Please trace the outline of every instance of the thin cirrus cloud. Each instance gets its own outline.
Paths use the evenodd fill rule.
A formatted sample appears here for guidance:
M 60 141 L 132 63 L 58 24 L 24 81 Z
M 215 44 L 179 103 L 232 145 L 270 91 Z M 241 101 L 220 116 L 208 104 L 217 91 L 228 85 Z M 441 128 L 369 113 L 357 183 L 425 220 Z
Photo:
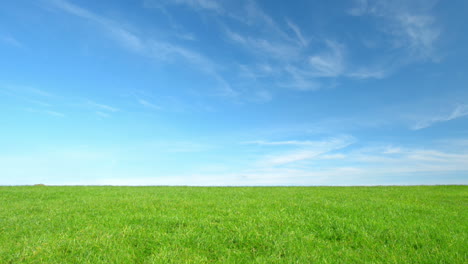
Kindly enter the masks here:
M 320 141 L 299 141 L 295 140 L 285 141 L 259 141 L 247 142 L 247 143 L 261 146 L 276 147 L 285 147 L 289 150 L 279 152 L 271 149 L 272 154 L 268 154 L 259 161 L 260 166 L 271 167 L 292 164 L 298 162 L 310 160 L 337 150 L 343 149 L 353 144 L 356 140 L 350 136 L 342 136 L 327 139 Z
M 311 73 L 312 76 L 323 77 L 334 77 L 338 76 L 342 74 L 344 70 L 344 49 L 343 45 L 331 41 L 327 41 L 328 51 L 310 57 L 309 61 L 313 69 Z
M 119 109 L 108 105 L 94 102 L 95 101 L 88 100 L 87 103 L 87 105 L 93 108 L 100 109 L 98 110 L 109 112 L 116 112 L 120 111 Z
M 123 28 L 116 22 L 105 18 L 98 15 L 94 13 L 69 2 L 65 0 L 49 0 L 49 3 L 59 9 L 65 12 L 91 21 L 98 24 L 104 28 L 117 40 L 124 46 L 131 49 L 135 51 L 143 51 L 145 47 L 143 41 L 138 37 L 127 30 Z
M 0 93 L 4 94 L 10 100 L 18 101 L 24 107 L 22 107 L 26 112 L 43 114 L 51 116 L 60 117 L 65 117 L 66 115 L 62 112 L 60 110 L 56 110 L 59 100 L 62 99 L 61 97 L 48 91 L 34 87 L 29 86 L 9 85 L 0 86 Z
M 398 55 L 398 59 L 390 58 L 386 55 L 370 64 L 356 64 L 348 54 L 353 52 L 345 43 L 337 39 L 313 37 L 288 17 L 282 24 L 270 17 L 255 1 L 240 2 L 238 9 L 226 9 L 223 2 L 204 0 L 183 0 L 156 2 L 148 0 L 143 3 L 146 8 L 162 8 L 166 5 L 186 6 L 197 12 L 201 12 L 208 15 L 203 19 L 210 19 L 221 27 L 213 30 L 219 30 L 225 39 L 248 53 L 256 56 L 256 63 L 242 63 L 244 69 L 233 72 L 251 82 L 256 82 L 257 78 L 250 78 L 259 75 L 257 64 L 267 65 L 274 70 L 261 72 L 265 78 L 271 78 L 276 87 L 284 87 L 302 91 L 318 90 L 329 85 L 330 81 L 339 78 L 362 79 L 378 79 L 385 78 L 393 71 L 411 60 L 403 54 Z M 220 72 L 220 68 L 215 61 L 192 49 L 154 38 L 145 38 L 129 30 L 116 21 L 104 17 L 64 0 L 49 0 L 54 6 L 68 13 L 97 23 L 124 46 L 131 50 L 150 58 L 162 61 L 169 62 L 180 59 L 195 66 L 218 83 L 218 95 L 233 97 L 243 96 L 256 97 L 255 93 L 249 93 L 247 89 L 242 90 L 227 80 Z M 428 14 L 406 8 L 402 9 L 380 1 L 371 4 L 366 1 L 359 1 L 348 13 L 353 16 L 361 16 L 368 15 L 391 22 L 389 28 L 382 28 L 383 32 L 393 37 L 393 45 L 412 54 L 412 60 L 419 58 L 432 58 L 435 50 L 434 46 L 440 34 L 435 19 Z M 241 32 L 237 29 L 247 26 L 251 29 L 251 33 Z M 309 47 L 309 39 L 314 39 L 315 44 L 313 48 Z M 245 75 L 246 71 L 251 73 Z
M 159 110 L 162 108 L 146 100 L 142 99 L 139 99 L 137 100 L 139 104 L 147 108 L 154 110 Z
M 295 34 L 297 38 L 299 43 L 304 47 L 308 46 L 309 42 L 303 35 L 299 27 L 288 19 L 287 22 L 287 24 L 290 28 Z
M 179 4 L 183 4 L 191 6 L 197 8 L 210 10 L 218 12 L 222 12 L 223 10 L 218 1 L 210 0 L 173 0 L 173 2 Z
M 451 111 L 449 113 L 430 116 L 428 117 L 424 117 L 420 120 L 411 126 L 412 131 L 413 130 L 418 130 L 430 127 L 438 123 L 445 122 L 449 121 L 468 116 L 468 105 L 464 104 L 460 105 L 458 105 Z
M 237 32 L 233 28 L 225 27 L 224 32 L 227 39 L 237 44 L 247 52 L 256 55 L 260 60 L 264 60 L 263 64 L 269 64 L 273 71 L 261 72 L 256 65 L 244 65 L 243 70 L 249 69 L 249 76 L 265 75 L 279 79 L 278 86 L 304 91 L 317 90 L 324 87 L 323 79 L 335 79 L 341 77 L 356 79 L 380 79 L 386 77 L 389 72 L 377 63 L 373 65 L 357 65 L 348 58 L 346 45 L 338 40 L 314 38 L 306 35 L 300 27 L 288 18 L 284 25 L 277 23 L 260 9 L 254 2 L 250 1 L 247 5 L 246 17 L 241 23 L 248 23 L 258 34 L 252 35 Z M 314 49 L 309 48 L 309 39 L 314 39 L 315 45 Z M 266 25 L 261 29 L 257 29 L 262 25 Z M 248 14 L 256 14 L 255 16 Z
M 10 35 L 2 35 L 4 36 L 0 36 L 0 43 L 3 43 L 10 46 L 18 48 L 22 48 L 24 47 L 23 43 L 22 43 L 18 40 L 12 36 Z
M 193 50 L 181 46 L 166 42 L 153 38 L 149 38 L 145 39 L 125 28 L 118 22 L 99 15 L 65 0 L 48 0 L 51 5 L 65 12 L 93 22 L 99 25 L 122 45 L 130 50 L 138 53 L 150 58 L 162 61 L 169 62 L 177 59 L 181 59 L 191 64 L 204 73 L 210 76 L 219 83 L 219 95 L 228 96 L 236 96 L 236 92 L 231 87 L 218 72 L 218 66 L 212 60 Z
M 426 149 L 410 148 L 401 146 L 389 148 L 380 148 L 369 145 L 359 149 L 350 151 L 346 154 L 340 153 L 327 154 L 327 149 L 292 152 L 288 155 L 274 156 L 269 160 L 264 159 L 268 154 L 253 162 L 251 166 L 243 169 L 232 169 L 217 171 L 216 174 L 207 172 L 202 174 L 192 173 L 158 177 L 149 176 L 132 178 L 116 175 L 107 179 L 101 179 L 98 184 L 127 185 L 159 185 L 163 184 L 174 185 L 217 185 L 224 186 L 228 185 L 241 186 L 276 185 L 372 185 L 376 183 L 383 184 L 412 184 L 413 182 L 399 176 L 411 174 L 424 176 L 413 176 L 414 182 L 424 181 L 433 184 L 452 182 L 456 183 L 461 181 L 449 177 L 452 172 L 466 171 L 467 153 L 446 152 L 436 149 Z M 311 142 L 292 141 L 274 142 L 265 141 L 260 144 L 287 145 L 310 145 Z M 315 160 L 326 161 L 331 163 L 319 166 L 302 162 Z M 344 151 L 339 145 L 335 149 Z M 446 179 L 439 176 L 447 174 Z
M 466 171 L 466 163 L 468 160 L 468 153 L 465 151 L 460 152 L 450 151 L 446 151 L 436 148 L 422 149 L 418 148 L 400 147 L 397 148 L 393 147 L 394 151 L 382 150 L 378 148 L 370 148 L 358 150 L 349 154 L 350 161 L 356 164 L 360 164 L 371 168 L 377 172 L 387 170 L 390 174 L 392 171 L 395 175 L 403 173 L 426 172 L 435 172 Z
M 438 58 L 435 52 L 435 47 L 441 35 L 441 30 L 436 20 L 429 11 L 439 0 L 419 1 L 389 1 L 379 0 L 375 1 L 361 0 L 356 0 L 354 6 L 347 11 L 351 16 L 370 16 L 385 22 L 384 25 L 379 27 L 381 31 L 393 37 L 391 45 L 396 48 L 405 49 L 407 54 L 411 55 L 411 60 L 434 59 Z
M 41 109 L 28 107 L 24 109 L 27 112 L 32 113 L 36 113 L 50 116 L 55 117 L 61 118 L 66 117 L 66 114 L 61 112 L 47 109 Z
M 276 84 L 281 87 L 290 87 L 299 90 L 316 90 L 319 86 L 316 81 L 309 80 L 313 74 L 301 74 L 294 70 L 280 70 L 283 69 L 301 68 L 307 62 L 301 57 L 308 57 L 304 53 L 305 48 L 308 46 L 310 37 L 306 36 L 302 31 L 300 27 L 294 23 L 291 19 L 287 19 L 284 25 L 277 22 L 270 16 L 263 11 L 255 1 L 247 1 L 240 4 L 240 10 L 235 10 L 220 12 L 210 12 L 214 10 L 197 5 L 196 11 L 202 10 L 208 11 L 216 17 L 220 16 L 224 19 L 229 20 L 234 23 L 235 27 L 223 23 L 222 32 L 227 40 L 241 47 L 245 52 L 255 55 L 265 65 L 272 64 L 265 61 L 274 60 L 274 64 L 267 66 L 272 70 L 259 72 L 256 65 L 243 65 L 242 71 L 239 75 L 254 77 L 250 79 L 255 81 L 255 76 L 271 77 L 275 76 L 285 80 Z M 256 35 L 241 33 L 234 29 L 238 26 L 246 26 L 254 30 Z M 188 1 L 176 1 L 175 3 L 194 7 L 194 2 Z M 245 75 L 245 71 L 250 74 Z

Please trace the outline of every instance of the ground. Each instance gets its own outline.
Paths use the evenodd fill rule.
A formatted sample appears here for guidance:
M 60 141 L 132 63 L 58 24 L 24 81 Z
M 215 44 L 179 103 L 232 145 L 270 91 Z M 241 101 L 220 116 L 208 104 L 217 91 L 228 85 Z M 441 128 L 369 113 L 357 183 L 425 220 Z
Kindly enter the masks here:
M 83 187 L 23 186 L 19 187 L 0 187 L 0 263 L 451 263 L 467 263 L 468 214 L 466 209 L 468 200 L 468 186 L 359 187 Z

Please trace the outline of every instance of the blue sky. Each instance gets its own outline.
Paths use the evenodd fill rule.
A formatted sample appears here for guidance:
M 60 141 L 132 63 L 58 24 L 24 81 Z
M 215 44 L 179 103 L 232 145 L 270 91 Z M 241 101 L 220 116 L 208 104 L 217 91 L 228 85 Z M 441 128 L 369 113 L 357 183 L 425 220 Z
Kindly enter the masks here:
M 64 185 L 84 184 L 127 185 L 369 185 L 392 184 L 468 184 L 468 35 L 466 31 L 468 2 L 463 0 L 443 1 L 430 0 L 358 1 L 163 0 L 107 1 L 70 0 L 4 1 L 0 10 L 0 185 L 34 184 L 38 183 Z

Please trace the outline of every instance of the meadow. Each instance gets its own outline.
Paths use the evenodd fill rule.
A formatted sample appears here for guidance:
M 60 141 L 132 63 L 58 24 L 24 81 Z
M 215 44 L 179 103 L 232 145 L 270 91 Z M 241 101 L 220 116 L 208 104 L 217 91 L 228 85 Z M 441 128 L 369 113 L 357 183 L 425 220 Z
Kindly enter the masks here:
M 468 263 L 468 211 L 468 186 L 355 187 L 108 187 L 86 186 L 67 187 L 51 186 L 19 186 L 15 187 L 0 187 L 0 263 L 449 263 Z

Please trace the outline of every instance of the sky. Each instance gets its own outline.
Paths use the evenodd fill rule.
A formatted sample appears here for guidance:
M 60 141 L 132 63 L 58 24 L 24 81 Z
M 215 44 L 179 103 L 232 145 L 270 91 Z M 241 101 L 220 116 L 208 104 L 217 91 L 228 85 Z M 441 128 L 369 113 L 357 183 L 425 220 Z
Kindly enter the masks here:
M 468 184 L 468 38 L 467 29 L 468 1 L 406 0 L 336 0 L 332 1 L 232 0 L 17 0 L 2 2 L 0 10 L 0 185 L 177 185 L 230 186 L 391 185 Z

